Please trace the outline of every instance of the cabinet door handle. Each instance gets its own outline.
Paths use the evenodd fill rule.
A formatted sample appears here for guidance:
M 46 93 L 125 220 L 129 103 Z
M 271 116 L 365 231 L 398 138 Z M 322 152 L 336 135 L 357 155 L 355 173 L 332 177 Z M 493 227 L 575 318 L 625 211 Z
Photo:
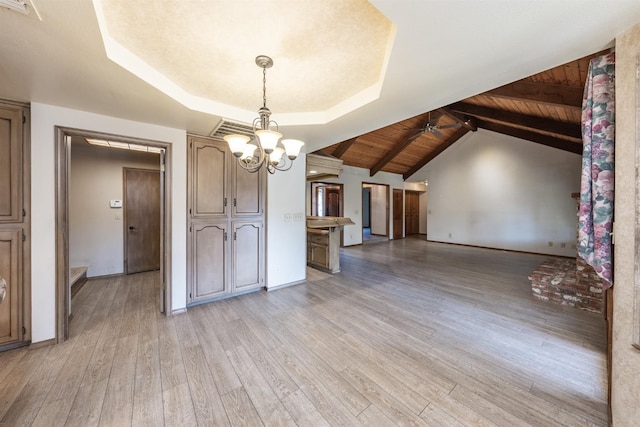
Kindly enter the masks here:
M 0 303 L 2 303 L 6 297 L 7 291 L 7 286 L 6 281 L 4 278 L 0 277 Z

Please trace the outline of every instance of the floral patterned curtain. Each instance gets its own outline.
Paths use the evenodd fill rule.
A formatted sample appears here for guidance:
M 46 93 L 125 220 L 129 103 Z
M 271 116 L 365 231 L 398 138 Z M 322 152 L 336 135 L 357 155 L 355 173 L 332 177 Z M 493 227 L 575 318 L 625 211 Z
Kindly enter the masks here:
M 603 280 L 604 289 L 611 287 L 613 283 L 612 244 L 611 237 L 614 202 L 614 170 L 615 84 L 615 54 L 611 53 L 591 60 L 583 97 L 582 114 L 582 128 L 583 150 L 580 202 L 578 224 L 578 255 L 590 265 Z

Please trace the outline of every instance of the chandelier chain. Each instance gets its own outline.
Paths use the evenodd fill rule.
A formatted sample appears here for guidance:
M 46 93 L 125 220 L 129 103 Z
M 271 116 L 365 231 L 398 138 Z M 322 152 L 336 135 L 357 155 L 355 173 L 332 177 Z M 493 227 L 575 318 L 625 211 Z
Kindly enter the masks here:
M 266 108 L 266 67 L 263 67 L 263 107 Z

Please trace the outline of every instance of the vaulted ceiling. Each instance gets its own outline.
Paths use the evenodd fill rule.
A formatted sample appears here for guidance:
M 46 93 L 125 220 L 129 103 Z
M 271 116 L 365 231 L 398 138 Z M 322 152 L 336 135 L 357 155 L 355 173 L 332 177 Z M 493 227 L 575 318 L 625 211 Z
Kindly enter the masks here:
M 406 180 L 466 134 L 481 128 L 578 154 L 582 153 L 581 128 L 581 111 L 582 97 L 590 60 L 609 51 L 602 51 L 517 81 L 462 100 L 332 145 L 314 153 L 340 158 L 347 165 L 369 169 L 371 177 L 380 171 L 401 174 Z

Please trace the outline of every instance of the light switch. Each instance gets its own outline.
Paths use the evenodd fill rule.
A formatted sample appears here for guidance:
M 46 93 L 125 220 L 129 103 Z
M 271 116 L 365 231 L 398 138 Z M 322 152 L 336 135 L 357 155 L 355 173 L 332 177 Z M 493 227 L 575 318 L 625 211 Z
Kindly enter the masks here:
M 122 208 L 122 200 L 110 200 L 109 204 L 111 208 Z

